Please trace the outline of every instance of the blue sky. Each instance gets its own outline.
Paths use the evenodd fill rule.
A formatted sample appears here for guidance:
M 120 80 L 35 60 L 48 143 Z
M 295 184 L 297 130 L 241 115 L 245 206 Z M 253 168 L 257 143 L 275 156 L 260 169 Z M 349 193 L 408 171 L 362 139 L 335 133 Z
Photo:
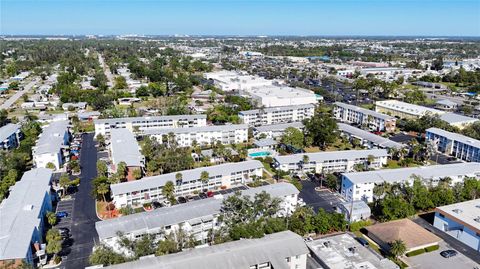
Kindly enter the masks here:
M 480 0 L 311 0 L 307 1 L 283 0 L 196 0 L 31 0 L 0 0 L 0 34 L 148 34 L 169 35 L 173 34 L 208 35 L 409 35 L 448 36 L 480 36 Z

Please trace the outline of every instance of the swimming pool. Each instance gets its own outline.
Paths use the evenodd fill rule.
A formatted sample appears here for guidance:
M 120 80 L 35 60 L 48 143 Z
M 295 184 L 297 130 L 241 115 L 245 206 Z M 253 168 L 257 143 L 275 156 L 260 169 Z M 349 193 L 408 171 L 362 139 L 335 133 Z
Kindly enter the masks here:
M 249 153 L 249 156 L 252 157 L 265 157 L 271 155 L 271 153 L 267 151 L 261 151 L 259 152 Z

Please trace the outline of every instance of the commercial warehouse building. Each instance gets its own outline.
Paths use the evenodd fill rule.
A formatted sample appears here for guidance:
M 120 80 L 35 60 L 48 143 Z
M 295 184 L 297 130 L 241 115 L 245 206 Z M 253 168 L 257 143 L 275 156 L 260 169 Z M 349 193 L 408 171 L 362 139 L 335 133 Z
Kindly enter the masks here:
M 149 212 L 145 212 L 124 216 L 118 218 L 96 222 L 96 229 L 101 242 L 121 252 L 123 251 L 119 245 L 117 232 L 121 232 L 125 236 L 133 240 L 147 234 L 156 234 L 159 240 L 169 233 L 178 231 L 181 229 L 196 240 L 204 243 L 208 238 L 208 234 L 214 229 L 220 229 L 221 223 L 217 218 L 221 213 L 221 209 L 224 200 L 233 193 L 225 195 L 220 195 L 213 197 L 189 202 L 168 207 L 163 207 Z M 285 216 L 292 213 L 297 206 L 299 190 L 291 184 L 287 183 L 279 183 L 255 188 L 246 189 L 241 192 L 243 196 L 249 196 L 252 200 L 255 195 L 264 192 L 268 193 L 273 198 L 277 198 L 281 199 L 279 216 Z
M 285 123 L 300 122 L 306 119 L 313 117 L 315 110 L 315 106 L 312 104 L 307 104 L 305 105 L 286 106 L 280 107 L 271 107 L 267 108 L 244 111 L 239 112 L 238 116 L 244 124 L 248 124 L 250 126 L 259 126 Z
M 431 141 L 438 151 L 468 162 L 480 162 L 480 141 L 457 133 L 450 132 L 437 128 L 430 128 L 426 130 L 426 140 Z
M 263 166 L 261 162 L 254 160 L 236 163 L 229 163 L 213 166 L 199 168 L 144 178 L 140 180 L 115 184 L 111 185 L 112 196 L 114 202 L 117 207 L 123 207 L 129 205 L 141 204 L 157 200 L 163 200 L 162 189 L 166 182 L 171 181 L 176 185 L 175 190 L 175 194 L 180 196 L 192 194 L 195 192 L 200 192 L 204 190 L 214 190 L 222 188 L 228 188 L 236 185 L 245 184 L 252 181 L 252 176 L 262 177 Z M 209 178 L 208 183 L 203 183 L 200 178 L 203 171 L 208 172 Z M 182 176 L 181 181 L 175 178 L 179 172 Z
M 7 150 L 12 149 L 18 147 L 20 143 L 20 139 L 22 138 L 21 130 L 21 126 L 22 125 L 9 123 L 7 125 L 0 127 L 0 149 L 4 149 Z
M 198 127 L 190 127 L 170 129 L 151 129 L 143 131 L 143 135 L 154 137 L 159 141 L 167 141 L 169 134 L 173 134 L 176 142 L 182 147 L 191 147 L 195 140 L 198 145 L 203 145 L 203 146 L 215 144 L 219 142 L 225 145 L 228 144 L 234 144 L 243 143 L 248 141 L 248 125 L 244 124 L 236 124 L 234 125 L 217 125 Z
M 131 131 L 141 131 L 149 129 L 191 127 L 195 127 L 206 126 L 206 115 L 201 114 L 197 115 L 182 115 L 160 116 L 134 117 L 126 118 L 94 119 L 95 129 L 95 137 L 99 134 L 105 135 L 109 135 L 111 129 L 120 128 L 125 128 Z
M 36 167 L 46 167 L 48 163 L 52 163 L 58 170 L 64 163 L 69 156 L 68 149 L 71 137 L 69 130 L 69 123 L 65 120 L 60 121 L 53 121 L 47 126 L 43 128 L 42 132 L 39 136 L 35 147 L 32 148 L 33 161 Z
M 472 248 L 479 252 L 480 252 L 480 199 L 477 199 L 439 207 L 435 209 L 434 226 Z
M 253 134 L 255 138 L 259 138 L 262 136 L 266 137 L 264 138 L 274 139 L 282 136 L 287 128 L 293 127 L 303 132 L 304 126 L 302 122 L 292 122 L 290 123 L 284 123 L 276 124 L 264 125 L 253 127 Z
M 318 173 L 347 172 L 353 171 L 356 164 L 362 164 L 369 168 L 376 169 L 380 168 L 387 163 L 388 153 L 385 149 L 372 149 L 370 150 L 352 150 L 311 153 L 304 153 L 282 156 L 277 156 L 274 158 L 275 166 L 280 170 L 287 172 L 293 172 L 308 171 Z M 308 159 L 308 163 L 304 163 L 305 155 Z
M 0 205 L 0 267 L 9 263 L 21 264 L 23 259 L 29 264 L 36 266 L 40 260 L 46 260 L 45 247 L 43 239 L 46 224 L 46 220 L 45 216 L 47 212 L 52 210 L 52 197 L 50 193 L 52 176 L 52 170 L 44 168 L 37 168 L 25 172 L 22 177 L 11 189 L 9 196 Z
M 429 166 L 378 170 L 374 171 L 342 173 L 342 180 L 341 193 L 347 201 L 358 200 L 362 200 L 369 202 L 373 202 L 373 190 L 375 185 L 385 183 L 404 183 L 406 182 L 413 183 L 415 177 L 419 178 L 426 183 L 430 183 L 435 185 L 442 179 L 448 177 L 452 179 L 452 184 L 459 182 L 463 182 L 464 178 L 469 177 L 480 178 L 480 163 L 454 163 L 456 164 L 435 165 Z
M 113 167 L 113 171 L 116 172 L 118 167 L 119 163 L 125 163 L 127 170 L 127 180 L 134 180 L 135 178 L 132 171 L 138 170 L 142 170 L 145 165 L 145 157 L 141 154 L 139 145 L 133 133 L 127 129 L 111 129 L 110 144 L 110 154 L 112 161 Z
M 394 132 L 396 128 L 396 120 L 394 117 L 380 113 L 360 107 L 339 102 L 335 102 L 334 112 L 334 116 L 337 120 L 348 123 L 356 124 L 367 128 L 372 131 L 384 132 Z
M 306 269 L 307 256 L 308 250 L 301 236 L 289 231 L 286 231 L 267 235 L 262 238 L 254 239 L 245 239 L 206 247 L 187 250 L 179 253 L 155 257 L 146 257 L 136 261 L 110 266 L 105 268 L 118 269 L 142 268 L 144 269 L 165 268 L 188 269 L 194 268 L 199 269 L 242 268 L 248 268 L 269 269 L 273 268 L 292 269 Z
M 273 86 L 257 87 L 247 90 L 241 90 L 239 94 L 250 96 L 253 101 L 259 106 L 268 107 L 289 106 L 300 105 L 315 104 L 318 102 L 317 97 L 313 91 L 303 88 L 272 85 Z
M 370 149 L 373 148 L 378 148 L 389 149 L 391 148 L 396 149 L 400 149 L 406 146 L 404 145 L 383 137 L 361 129 L 344 123 L 338 123 L 338 128 L 342 134 L 350 139 L 358 139 L 361 145 Z
M 253 76 L 246 74 L 238 73 L 240 72 L 222 70 L 222 71 L 206 73 L 204 75 L 205 78 L 213 81 L 215 86 L 219 88 L 223 91 L 228 92 L 244 90 L 249 90 L 255 87 L 264 87 L 273 85 L 276 81 L 272 80 L 268 80 L 258 76 Z

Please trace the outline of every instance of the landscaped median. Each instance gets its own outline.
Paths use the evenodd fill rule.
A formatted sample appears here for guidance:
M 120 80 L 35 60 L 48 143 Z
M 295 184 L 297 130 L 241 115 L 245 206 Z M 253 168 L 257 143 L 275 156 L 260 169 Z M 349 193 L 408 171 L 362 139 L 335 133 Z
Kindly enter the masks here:
M 408 257 L 416 256 L 421 254 L 431 252 L 439 249 L 439 245 L 433 245 L 428 247 L 419 249 L 406 253 L 405 255 Z

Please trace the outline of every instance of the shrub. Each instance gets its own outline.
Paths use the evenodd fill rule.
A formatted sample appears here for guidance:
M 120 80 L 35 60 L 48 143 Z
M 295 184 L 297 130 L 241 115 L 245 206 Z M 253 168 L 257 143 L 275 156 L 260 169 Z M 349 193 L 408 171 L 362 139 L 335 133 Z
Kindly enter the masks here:
M 417 249 L 419 250 L 412 251 L 405 254 L 408 257 L 416 256 L 422 254 L 426 252 L 426 250 L 424 249 Z
M 439 245 L 435 245 L 427 247 L 426 246 L 425 251 L 428 252 L 434 251 L 439 249 Z
M 350 225 L 350 230 L 351 232 L 355 232 L 360 230 L 365 227 L 371 225 L 371 221 L 369 220 L 359 220 L 361 221 L 352 222 Z

